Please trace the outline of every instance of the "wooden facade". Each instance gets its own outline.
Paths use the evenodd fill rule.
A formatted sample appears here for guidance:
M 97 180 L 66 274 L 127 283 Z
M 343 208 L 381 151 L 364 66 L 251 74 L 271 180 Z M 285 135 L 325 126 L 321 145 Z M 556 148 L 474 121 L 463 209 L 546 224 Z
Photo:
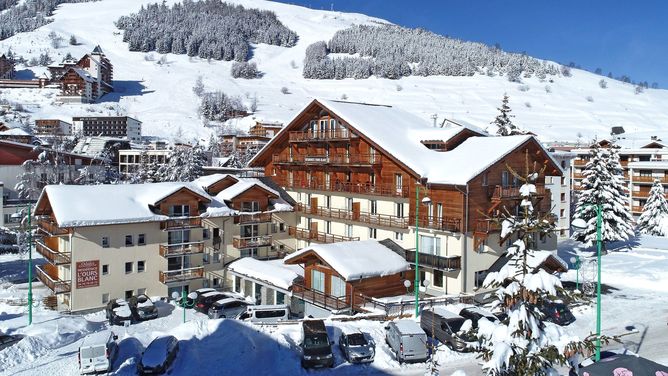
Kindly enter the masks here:
M 0 55 L 0 79 L 5 79 L 9 80 L 14 78 L 15 71 L 14 70 L 14 63 L 10 60 L 4 55 Z

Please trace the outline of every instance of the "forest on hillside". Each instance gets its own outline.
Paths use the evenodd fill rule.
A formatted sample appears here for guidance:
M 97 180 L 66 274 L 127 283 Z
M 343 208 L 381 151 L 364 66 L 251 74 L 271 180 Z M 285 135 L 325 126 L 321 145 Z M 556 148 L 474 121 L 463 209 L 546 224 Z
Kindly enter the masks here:
M 297 34 L 283 25 L 272 11 L 245 8 L 241 6 L 224 3 L 219 0 L 208 0 L 198 1 L 186 0 L 169 7 L 164 4 L 152 4 L 142 8 L 138 13 L 121 17 L 116 23 L 117 27 L 124 30 L 123 40 L 128 43 L 130 51 L 135 51 L 182 54 L 219 60 L 247 61 L 250 57 L 250 43 L 262 43 L 279 46 L 292 47 L 297 43 Z
M 464 41 L 444 36 L 422 29 L 414 29 L 391 25 L 357 25 L 336 32 L 328 44 L 323 41 L 314 43 L 307 48 L 303 71 L 303 77 L 319 79 L 367 78 L 373 76 L 394 79 L 412 75 L 423 76 L 441 75 L 450 76 L 470 76 L 477 73 L 491 75 L 504 75 L 511 81 L 519 81 L 521 76 L 530 77 L 534 75 L 540 78 L 559 74 L 570 75 L 569 68 L 555 65 L 523 54 L 506 52 L 497 47 L 490 46 L 480 43 Z M 346 54 L 350 56 L 333 56 L 329 54 Z
M 7 10 L 0 15 L 0 41 L 19 33 L 32 31 L 51 22 L 49 18 L 53 13 L 57 6 L 63 3 L 75 3 L 93 1 L 97 0 L 26 0 L 20 4 L 17 0 L 0 0 L 0 11 Z

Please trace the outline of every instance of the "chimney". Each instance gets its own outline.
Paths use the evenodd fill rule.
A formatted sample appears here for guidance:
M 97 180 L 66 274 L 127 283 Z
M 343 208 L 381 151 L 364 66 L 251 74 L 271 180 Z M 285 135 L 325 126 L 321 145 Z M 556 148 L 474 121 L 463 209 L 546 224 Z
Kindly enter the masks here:
M 433 121 L 433 127 L 436 128 L 437 126 L 437 122 L 438 116 L 437 114 L 433 114 L 432 113 L 431 118 Z

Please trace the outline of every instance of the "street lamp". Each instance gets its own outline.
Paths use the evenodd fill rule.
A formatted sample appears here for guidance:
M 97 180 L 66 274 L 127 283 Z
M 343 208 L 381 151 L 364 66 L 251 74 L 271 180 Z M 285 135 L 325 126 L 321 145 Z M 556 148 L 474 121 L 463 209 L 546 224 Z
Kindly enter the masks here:
M 415 258 L 415 278 L 414 283 L 415 305 L 415 317 L 417 318 L 419 314 L 419 289 L 420 285 L 419 278 L 419 207 L 420 203 L 419 196 L 419 184 L 416 184 L 415 219 L 415 235 L 416 239 Z M 421 200 L 423 204 L 428 204 L 431 202 L 431 198 L 425 197 Z
M 571 263 L 574 264 L 576 271 L 576 291 L 580 291 L 579 286 L 579 270 L 581 265 L 580 256 L 578 255 L 575 256 L 570 258 Z
M 601 339 L 600 340 L 601 332 L 601 263 L 602 241 L 602 236 L 601 232 L 602 224 L 602 211 L 601 204 L 589 204 L 584 207 L 589 207 L 594 206 L 596 209 L 596 213 L 597 217 L 596 222 L 597 252 L 597 310 L 596 333 L 596 355 L 595 360 L 600 361 Z M 580 231 L 585 230 L 588 226 L 587 222 L 580 218 L 578 218 L 572 221 L 571 226 L 575 229 Z
M 195 301 L 194 300 L 197 296 L 194 292 L 191 293 L 186 296 L 185 291 L 185 285 L 182 286 L 181 296 L 181 300 L 180 302 L 183 309 L 183 323 L 187 322 L 186 321 L 186 308 L 191 308 L 195 305 Z M 179 293 L 177 291 L 173 291 L 171 295 L 175 302 L 178 302 L 179 297 Z M 188 304 L 186 298 L 190 298 L 194 301 L 190 304 Z

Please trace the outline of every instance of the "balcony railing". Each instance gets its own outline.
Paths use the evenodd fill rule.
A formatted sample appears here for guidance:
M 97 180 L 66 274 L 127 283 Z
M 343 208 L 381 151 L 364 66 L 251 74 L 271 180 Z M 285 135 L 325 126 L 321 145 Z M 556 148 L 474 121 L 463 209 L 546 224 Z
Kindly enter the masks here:
M 189 268 L 176 270 L 162 271 L 159 272 L 159 279 L 161 283 L 166 284 L 170 283 L 203 278 L 204 274 L 204 267 L 195 267 Z
M 495 222 L 490 220 L 478 220 L 476 223 L 475 232 L 482 233 L 489 233 L 496 232 L 501 230 L 501 226 Z
M 426 216 L 421 215 L 418 220 L 419 228 L 427 228 L 434 229 L 442 231 L 457 232 L 461 231 L 461 218 L 446 217 Z M 413 221 L 410 223 L 414 225 Z
M 233 246 L 238 249 L 251 248 L 269 246 L 272 244 L 272 235 L 266 235 L 262 236 L 245 237 L 237 236 L 233 236 Z
M 336 297 L 307 287 L 301 284 L 292 284 L 292 295 L 322 308 L 330 310 L 341 310 L 348 309 L 350 306 L 346 297 Z
M 400 197 L 405 198 L 409 197 L 409 191 L 408 186 L 398 187 L 388 184 L 379 184 L 344 182 L 332 182 L 302 181 L 296 180 L 290 181 L 287 179 L 278 179 L 277 182 L 282 186 L 288 188 L 334 192 L 354 193 L 358 194 L 374 196 Z
M 196 254 L 203 253 L 204 249 L 204 244 L 201 240 L 200 242 L 194 242 L 175 244 L 161 244 L 159 247 L 159 252 L 162 257 L 178 256 L 192 254 Z
M 446 257 L 418 252 L 418 258 L 419 266 L 425 266 L 440 270 L 448 271 L 461 270 L 461 256 L 452 256 Z M 406 261 L 413 263 L 415 262 L 415 250 L 406 250 Z
M 314 207 L 302 204 L 297 204 L 296 210 L 307 215 L 312 215 L 329 218 L 352 221 L 378 226 L 399 228 L 404 229 L 408 227 L 408 218 L 401 218 L 393 215 L 379 214 L 375 214 L 364 212 L 356 213 L 352 210 L 321 207 Z
M 641 213 L 643 212 L 643 207 L 641 206 L 632 206 L 632 212 Z
M 663 176 L 665 177 L 644 176 L 633 176 L 632 179 L 634 183 L 637 182 L 643 182 L 652 183 L 656 180 L 658 180 L 662 183 L 668 183 L 668 177 Z
M 382 162 L 382 156 L 376 153 L 350 154 L 337 154 L 332 153 L 324 155 L 273 155 L 273 164 L 280 164 L 303 165 L 331 165 L 354 166 L 367 166 L 380 165 Z
M 331 243 L 347 241 L 358 241 L 360 237 L 351 237 L 329 234 L 309 230 L 295 227 L 289 225 L 288 230 L 289 235 L 297 239 L 304 240 L 312 241 L 322 243 Z
M 289 141 L 292 142 L 321 141 L 343 141 L 358 137 L 346 129 L 333 129 L 335 130 L 313 131 L 310 130 L 306 131 L 294 131 L 289 133 Z
M 69 233 L 67 229 L 60 228 L 56 222 L 50 219 L 38 219 L 38 225 L 40 230 L 48 234 L 53 236 L 60 235 L 66 235 Z
M 272 222 L 272 213 L 263 212 L 261 213 L 240 213 L 239 216 L 235 217 L 235 223 L 242 224 L 248 224 L 259 223 Z
M 45 258 L 51 263 L 55 265 L 62 265 L 71 263 L 70 253 L 66 253 L 57 251 L 52 249 L 45 244 L 41 241 L 37 240 L 35 243 L 35 248 L 37 252 Z
M 496 185 L 492 197 L 494 199 L 517 199 L 521 198 L 520 187 L 508 186 L 502 186 Z M 536 185 L 536 191 L 535 196 L 542 196 L 546 194 L 546 190 L 544 185 Z
M 58 279 L 57 275 L 50 275 L 48 271 L 44 269 L 40 266 L 35 266 L 35 270 L 37 278 L 55 294 L 67 293 L 71 291 L 71 285 L 70 281 L 65 281 Z M 57 273 L 51 272 L 51 274 L 55 274 Z
M 176 229 L 185 228 L 197 228 L 202 226 L 201 217 L 191 217 L 189 218 L 177 218 L 166 220 L 161 222 L 161 229 L 164 230 Z
M 648 191 L 633 191 L 632 193 L 631 191 L 631 196 L 634 198 L 648 198 L 650 192 Z

